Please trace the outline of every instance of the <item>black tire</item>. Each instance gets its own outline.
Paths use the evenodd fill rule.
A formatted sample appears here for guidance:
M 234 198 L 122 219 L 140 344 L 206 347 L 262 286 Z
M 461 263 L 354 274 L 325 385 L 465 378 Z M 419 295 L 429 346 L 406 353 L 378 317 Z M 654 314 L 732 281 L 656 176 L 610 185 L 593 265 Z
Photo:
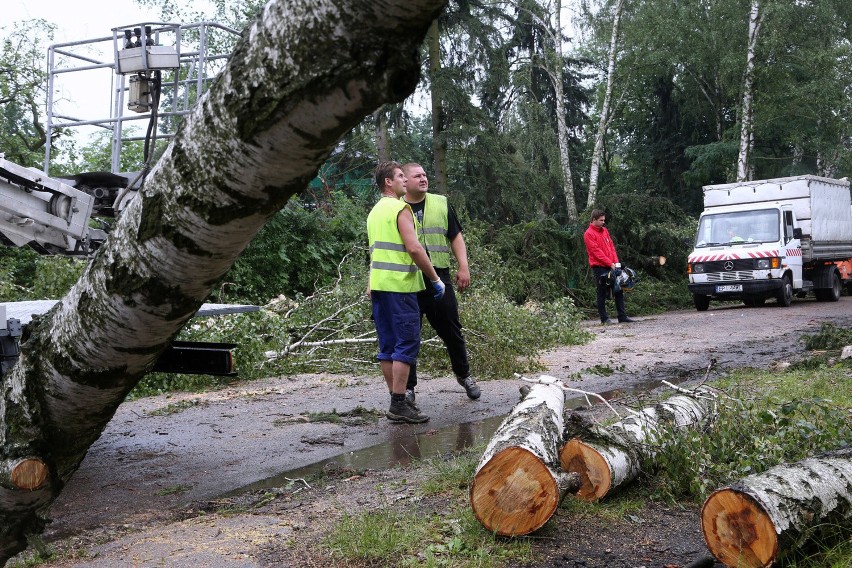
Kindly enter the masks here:
M 833 302 L 839 301 L 841 294 L 842 288 L 840 279 L 839 274 L 835 271 L 832 275 L 831 282 L 832 280 L 832 287 L 826 291 L 826 301 Z
M 842 289 L 840 281 L 839 275 L 836 271 L 832 270 L 829 277 L 831 281 L 831 288 L 822 288 L 814 290 L 814 294 L 817 300 L 821 302 L 835 302 L 839 301 Z
M 707 311 L 709 307 L 710 301 L 710 296 L 702 295 L 698 294 L 694 294 L 693 297 L 695 307 L 697 311 Z
M 782 307 L 788 307 L 792 304 L 793 292 L 792 282 L 789 274 L 785 274 L 782 279 L 782 287 L 777 291 L 776 298 L 777 304 Z

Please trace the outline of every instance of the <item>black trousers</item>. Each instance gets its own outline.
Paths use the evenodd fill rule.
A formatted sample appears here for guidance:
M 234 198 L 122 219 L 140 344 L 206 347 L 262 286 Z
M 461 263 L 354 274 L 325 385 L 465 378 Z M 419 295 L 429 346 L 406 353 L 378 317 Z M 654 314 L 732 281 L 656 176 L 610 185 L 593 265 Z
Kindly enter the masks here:
M 459 316 L 457 300 L 452 285 L 449 269 L 436 269 L 438 274 L 446 287 L 444 295 L 439 301 L 434 299 L 434 291 L 427 281 L 427 289 L 417 295 L 421 314 L 421 327 L 424 314 L 436 333 L 444 341 L 451 363 L 452 369 L 457 378 L 465 378 L 469 376 L 469 364 L 465 341 Z M 406 389 L 413 389 L 417 383 L 416 364 L 411 366 Z
M 609 293 L 612 289 L 606 282 L 606 277 L 610 270 L 610 268 L 591 266 L 596 283 L 597 299 L 597 309 L 602 323 L 609 319 L 606 307 L 606 300 Z M 621 319 L 627 317 L 624 299 L 623 292 L 620 288 L 618 292 L 613 292 L 618 318 Z

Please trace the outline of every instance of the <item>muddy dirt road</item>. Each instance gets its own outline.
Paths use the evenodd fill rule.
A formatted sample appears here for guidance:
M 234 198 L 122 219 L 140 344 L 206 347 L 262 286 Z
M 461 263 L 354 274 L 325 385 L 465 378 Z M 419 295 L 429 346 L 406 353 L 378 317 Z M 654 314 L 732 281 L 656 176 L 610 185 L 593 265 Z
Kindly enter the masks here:
M 255 566 L 276 564 L 259 560 L 250 542 L 240 538 L 227 545 L 234 517 L 209 530 L 221 536 L 220 549 L 240 554 L 216 554 L 216 563 L 199 556 L 187 546 L 188 532 L 175 524 L 175 513 L 193 503 L 211 500 L 289 470 L 379 444 L 399 448 L 399 441 L 415 439 L 450 425 L 478 421 L 504 414 L 518 401 L 518 380 L 481 381 L 482 399 L 471 402 L 451 377 L 434 377 L 421 381 L 417 401 L 432 421 L 422 425 L 393 425 L 376 415 L 386 407 L 387 395 L 379 376 L 310 375 L 282 377 L 242 384 L 207 394 L 183 394 L 150 398 L 123 404 L 104 434 L 92 447 L 82 465 L 52 509 L 53 522 L 45 535 L 47 542 L 80 540 L 94 560 L 56 560 L 52 566 L 161 566 L 208 566 Z M 571 386 L 595 392 L 643 389 L 664 378 L 676 382 L 702 379 L 711 363 L 710 376 L 734 367 L 767 368 L 776 363 L 795 360 L 802 353 L 801 335 L 817 332 L 822 322 L 852 325 L 852 298 L 844 296 L 837 304 L 798 299 L 787 309 L 768 304 L 764 307 L 712 306 L 708 312 L 684 311 L 637 318 L 637 323 L 601 326 L 594 322 L 584 324 L 595 336 L 589 344 L 558 349 L 542 355 L 548 374 L 565 379 Z M 246 530 L 255 523 L 259 540 L 278 538 L 292 528 L 254 515 L 244 520 Z M 341 423 L 306 422 L 307 413 L 334 412 L 344 414 L 360 407 L 377 413 L 353 413 Z M 476 435 L 468 435 L 464 443 L 477 443 Z M 376 469 L 382 469 L 384 458 L 377 458 Z M 157 541 L 152 551 L 145 547 Z

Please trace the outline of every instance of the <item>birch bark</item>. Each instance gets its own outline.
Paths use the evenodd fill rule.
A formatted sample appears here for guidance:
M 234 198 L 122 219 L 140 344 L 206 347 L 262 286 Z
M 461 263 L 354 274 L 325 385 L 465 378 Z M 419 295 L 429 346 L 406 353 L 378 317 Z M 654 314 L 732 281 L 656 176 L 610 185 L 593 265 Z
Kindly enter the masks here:
M 746 64 L 743 83 L 743 94 L 741 114 L 741 137 L 737 163 L 737 181 L 746 181 L 753 178 L 753 165 L 751 161 L 754 144 L 753 125 L 755 52 L 761 21 L 760 0 L 752 0 L 749 21 L 749 33 Z
M 595 205 L 598 186 L 600 164 L 602 157 L 604 142 L 611 118 L 610 113 L 610 108 L 615 78 L 615 71 L 620 23 L 624 7 L 624 0 L 618 0 L 614 9 L 613 24 L 608 56 L 606 87 L 591 161 L 589 183 L 589 191 L 587 203 L 587 207 L 591 208 Z
M 570 150 L 567 125 L 565 116 L 564 93 L 562 76 L 564 61 L 562 46 L 561 0 L 557 0 L 555 4 L 555 28 L 553 32 L 554 53 L 552 57 L 544 57 L 548 61 L 547 70 L 554 88 L 556 112 L 558 141 L 560 158 L 560 165 L 563 181 L 563 189 L 566 205 L 567 216 L 569 222 L 575 222 L 578 218 L 570 157 Z
M 244 33 L 226 67 L 190 115 L 84 275 L 53 310 L 27 327 L 22 338 L 20 360 L 4 378 L 0 398 L 0 462 L 13 465 L 23 460 L 41 460 L 49 471 L 43 484 L 25 492 L 0 473 L 0 564 L 26 547 L 27 535 L 43 531 L 49 508 L 127 394 L 194 313 L 263 224 L 296 193 L 304 189 L 342 135 L 382 104 L 401 101 L 413 91 L 419 77 L 419 47 L 445 0 L 279 0 L 268 3 Z
M 852 517 L 852 447 L 792 464 L 782 464 L 759 474 L 751 475 L 726 488 L 720 489 L 709 496 L 702 508 L 701 517 L 702 532 L 709 549 L 717 559 L 727 565 L 742 568 L 767 568 L 815 535 L 832 527 L 848 526 Z
M 582 483 L 576 495 L 580 499 L 591 501 L 599 500 L 620 486 L 634 479 L 640 471 L 641 463 L 644 458 L 653 456 L 662 443 L 660 435 L 662 426 L 669 424 L 679 427 L 691 427 L 705 423 L 715 417 L 718 393 L 709 387 L 700 387 L 691 394 L 676 395 L 663 402 L 647 408 L 605 428 L 589 427 L 577 437 L 572 431 L 566 437 L 567 441 L 560 450 L 560 461 L 563 471 L 579 473 Z
M 553 384 L 535 384 L 519 404 L 515 406 L 493 436 L 478 465 L 470 490 L 470 499 L 475 516 L 487 530 L 505 536 L 525 535 L 538 529 L 549 520 L 567 491 L 576 489 L 579 485 L 579 477 L 565 474 L 557 469 L 558 452 L 563 426 L 564 393 L 561 386 Z

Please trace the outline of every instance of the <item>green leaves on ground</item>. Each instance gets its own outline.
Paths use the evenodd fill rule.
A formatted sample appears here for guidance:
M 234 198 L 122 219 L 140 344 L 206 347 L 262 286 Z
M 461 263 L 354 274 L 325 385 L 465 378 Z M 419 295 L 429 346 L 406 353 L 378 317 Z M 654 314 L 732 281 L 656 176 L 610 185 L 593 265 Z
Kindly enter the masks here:
M 850 367 L 842 365 L 814 370 L 792 371 L 775 375 L 753 371 L 738 373 L 725 380 L 733 394 L 733 402 L 721 408 L 717 419 L 707 431 L 671 430 L 665 434 L 666 445 L 648 466 L 650 488 L 654 495 L 671 499 L 689 498 L 702 500 L 714 490 L 742 477 L 764 471 L 778 464 L 795 462 L 823 451 L 828 451 L 852 443 L 852 416 L 849 409 L 852 404 L 852 389 L 848 388 Z

